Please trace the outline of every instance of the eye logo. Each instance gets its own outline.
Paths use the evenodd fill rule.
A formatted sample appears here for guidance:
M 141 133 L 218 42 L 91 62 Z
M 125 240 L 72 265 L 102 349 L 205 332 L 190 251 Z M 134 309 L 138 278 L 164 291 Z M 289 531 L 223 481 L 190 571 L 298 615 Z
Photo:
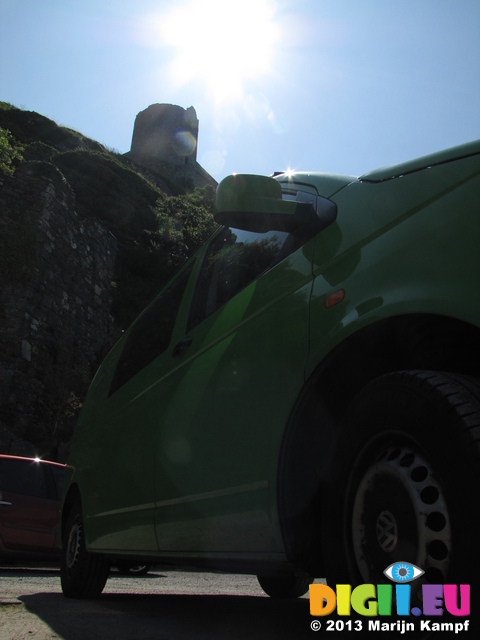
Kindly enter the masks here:
M 397 562 L 392 564 L 384 570 L 384 575 L 391 580 L 397 583 L 408 583 L 424 574 L 424 571 L 415 565 L 405 562 Z

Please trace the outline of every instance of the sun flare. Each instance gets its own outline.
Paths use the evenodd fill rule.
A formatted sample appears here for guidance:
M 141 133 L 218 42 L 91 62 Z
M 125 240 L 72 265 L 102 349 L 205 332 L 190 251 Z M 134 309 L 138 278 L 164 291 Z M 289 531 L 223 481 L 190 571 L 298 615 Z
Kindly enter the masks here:
M 280 28 L 275 22 L 275 6 L 272 0 L 244 0 L 240 3 L 227 0 L 205 0 L 201 2 L 191 0 L 176 7 L 158 21 L 158 33 L 161 43 L 172 48 L 174 55 L 170 70 L 175 82 L 180 85 L 192 82 L 202 83 L 210 97 L 218 104 L 241 99 L 245 92 L 246 84 L 271 72 L 276 47 L 280 38 Z

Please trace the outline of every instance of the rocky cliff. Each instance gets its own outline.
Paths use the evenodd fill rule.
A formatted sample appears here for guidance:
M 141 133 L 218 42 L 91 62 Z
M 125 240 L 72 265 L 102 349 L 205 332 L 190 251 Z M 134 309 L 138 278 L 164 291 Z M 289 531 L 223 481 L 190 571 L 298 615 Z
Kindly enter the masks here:
M 0 103 L 0 131 L 7 132 L 9 145 L 16 145 L 15 173 L 0 170 L 0 452 L 64 459 L 77 415 L 90 381 L 98 364 L 123 329 L 129 324 L 172 273 L 212 228 L 213 179 L 191 158 L 192 174 L 178 173 L 189 163 L 168 162 L 171 148 L 163 149 L 156 141 L 157 156 L 132 153 L 122 157 L 77 133 L 60 127 L 43 116 Z M 197 223 L 196 233 L 183 232 L 185 216 L 194 216 Z

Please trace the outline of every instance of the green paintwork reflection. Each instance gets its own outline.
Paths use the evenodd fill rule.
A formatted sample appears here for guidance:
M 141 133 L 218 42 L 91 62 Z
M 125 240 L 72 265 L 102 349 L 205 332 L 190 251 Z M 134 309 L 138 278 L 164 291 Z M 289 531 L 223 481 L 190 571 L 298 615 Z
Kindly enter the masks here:
M 250 204 L 261 196 L 261 184 L 271 187 L 269 211 L 281 188 L 294 198 L 297 190 L 331 199 L 337 206 L 337 219 L 315 237 L 299 240 L 286 232 L 258 234 L 249 231 L 219 229 L 173 281 L 169 299 L 165 289 L 143 319 L 130 328 L 107 357 L 92 383 L 74 438 L 69 462 L 74 471 L 68 482 L 79 486 L 84 511 L 87 545 L 93 550 L 163 557 L 243 557 L 286 560 L 279 520 L 277 491 L 279 456 L 286 425 L 312 373 L 351 335 L 382 320 L 410 314 L 430 314 L 459 319 L 480 328 L 478 285 L 480 278 L 480 142 L 356 178 L 316 173 L 304 173 L 258 180 L 260 193 L 245 195 Z M 122 377 L 118 387 L 112 386 L 120 362 L 130 366 L 125 347 L 128 342 L 134 358 L 136 340 L 142 341 L 142 327 L 155 330 L 155 312 L 160 314 L 158 327 L 170 327 L 161 351 L 144 360 L 139 371 Z M 337 304 L 325 308 L 331 294 L 341 291 Z M 174 306 L 160 303 L 174 297 L 183 276 Z M 165 316 L 175 307 L 172 322 Z

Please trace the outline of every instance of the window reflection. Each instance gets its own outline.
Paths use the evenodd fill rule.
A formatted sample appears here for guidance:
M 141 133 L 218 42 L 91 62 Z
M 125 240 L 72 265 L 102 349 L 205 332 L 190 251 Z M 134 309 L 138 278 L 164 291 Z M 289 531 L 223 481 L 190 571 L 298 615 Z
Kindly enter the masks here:
M 261 233 L 226 228 L 212 241 L 205 258 L 199 278 L 189 324 L 189 330 L 226 303 L 238 293 L 261 275 L 265 271 L 273 266 L 293 251 L 296 247 L 292 237 L 287 232 L 272 231 Z

